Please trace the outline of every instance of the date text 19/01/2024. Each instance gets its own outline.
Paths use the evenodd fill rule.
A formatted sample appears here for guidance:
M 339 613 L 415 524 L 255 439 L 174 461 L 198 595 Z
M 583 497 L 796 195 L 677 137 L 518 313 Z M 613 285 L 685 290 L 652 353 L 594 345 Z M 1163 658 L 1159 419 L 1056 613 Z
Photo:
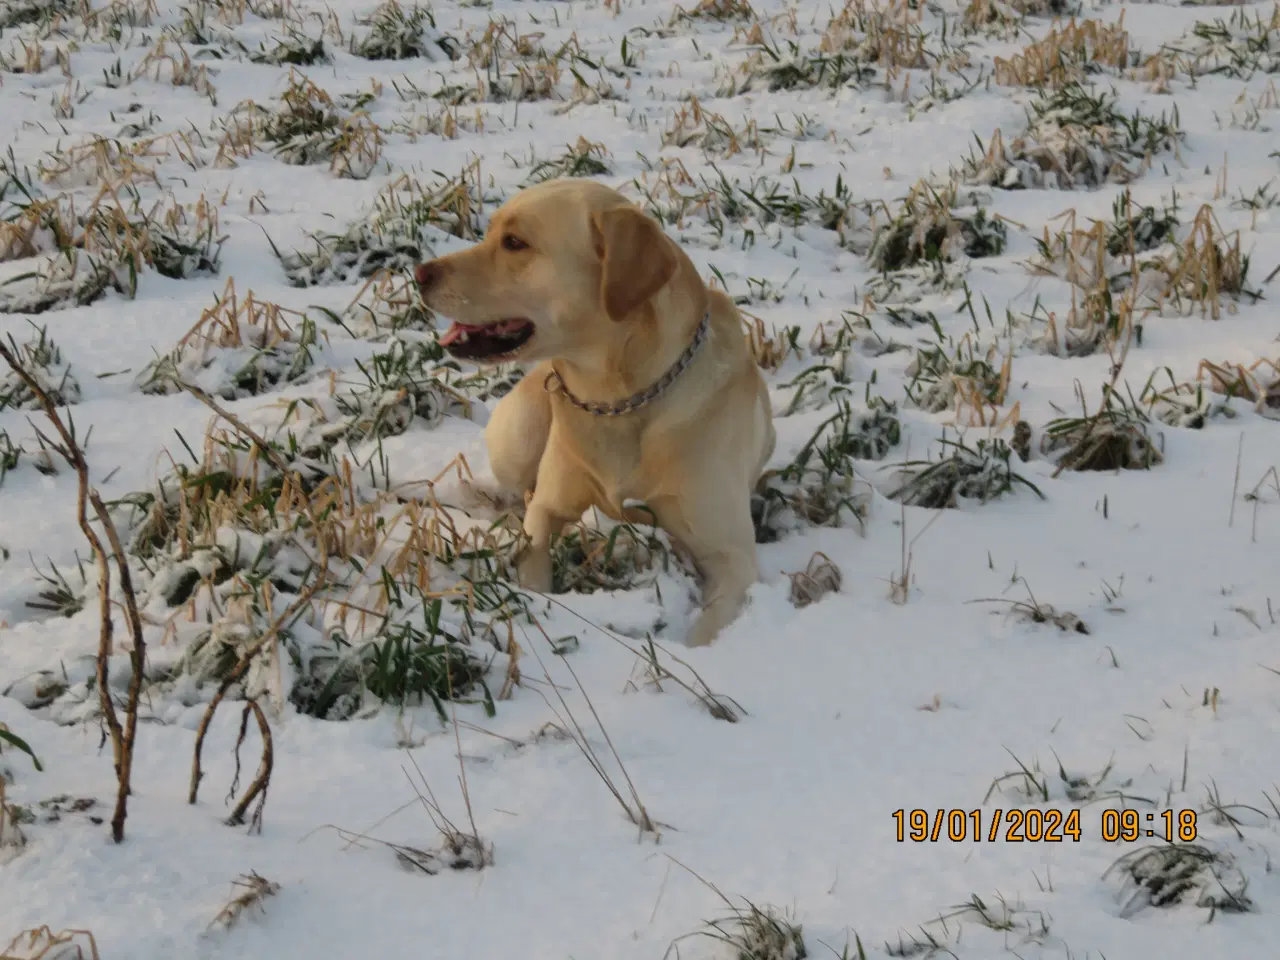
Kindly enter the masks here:
M 917 808 L 895 810 L 892 815 L 898 842 L 982 841 L 993 842 L 1079 842 L 1082 837 L 1080 809 L 999 808 L 963 810 L 938 808 L 932 811 Z M 1133 809 L 1105 809 L 1101 811 L 1099 838 L 1107 842 L 1122 841 L 1131 842 L 1146 838 L 1189 843 L 1197 839 L 1197 812 L 1191 809 L 1167 810 L 1156 813 L 1143 813 Z

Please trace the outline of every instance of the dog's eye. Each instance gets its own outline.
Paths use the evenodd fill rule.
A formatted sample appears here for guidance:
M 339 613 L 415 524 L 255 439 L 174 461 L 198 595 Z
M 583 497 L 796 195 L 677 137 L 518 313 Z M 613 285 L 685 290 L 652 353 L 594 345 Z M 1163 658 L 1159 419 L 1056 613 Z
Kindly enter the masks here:
M 507 234 L 502 237 L 501 244 L 504 250 L 512 252 L 516 252 L 524 250 L 528 248 L 528 244 L 513 234 Z

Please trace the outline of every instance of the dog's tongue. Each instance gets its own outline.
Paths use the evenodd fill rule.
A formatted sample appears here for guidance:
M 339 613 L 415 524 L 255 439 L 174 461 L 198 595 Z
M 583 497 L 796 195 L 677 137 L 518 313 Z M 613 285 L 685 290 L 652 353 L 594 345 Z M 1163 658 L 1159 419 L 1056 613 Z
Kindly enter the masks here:
M 454 321 L 444 334 L 440 336 L 438 341 L 441 346 L 448 347 L 466 332 L 469 328 Z
M 465 334 L 483 332 L 498 335 L 517 333 L 528 322 L 521 319 L 512 319 L 488 324 L 465 324 L 455 321 L 439 339 L 440 345 L 447 347 Z

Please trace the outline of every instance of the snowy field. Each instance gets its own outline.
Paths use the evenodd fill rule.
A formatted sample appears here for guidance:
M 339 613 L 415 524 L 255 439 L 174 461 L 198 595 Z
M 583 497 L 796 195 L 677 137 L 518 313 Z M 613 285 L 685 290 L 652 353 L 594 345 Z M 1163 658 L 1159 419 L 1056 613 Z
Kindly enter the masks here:
M 0 363 L 0 944 L 3 958 L 327 958 L 998 957 L 1129 960 L 1275 956 L 1280 921 L 1280 381 L 1280 7 L 983 0 L 894 3 L 442 0 L 431 7 L 360 0 L 0 0 L 0 341 L 25 376 Z M 773 397 L 779 445 L 756 501 L 762 576 L 743 615 L 709 648 L 683 646 L 698 593 L 661 534 L 586 517 L 556 545 L 556 594 L 536 597 L 511 587 L 519 505 L 495 496 L 481 436 L 486 413 L 520 373 L 450 363 L 407 278 L 415 262 L 473 243 L 502 199 L 552 176 L 595 176 L 634 197 L 741 306 Z M 99 562 L 79 523 L 72 439 L 121 553 L 88 501 L 89 526 L 111 563 L 106 646 Z M 122 843 L 112 842 L 117 786 L 107 700 L 133 767 Z M 201 790 L 187 802 L 200 730 Z M 135 619 L 116 562 L 130 571 Z

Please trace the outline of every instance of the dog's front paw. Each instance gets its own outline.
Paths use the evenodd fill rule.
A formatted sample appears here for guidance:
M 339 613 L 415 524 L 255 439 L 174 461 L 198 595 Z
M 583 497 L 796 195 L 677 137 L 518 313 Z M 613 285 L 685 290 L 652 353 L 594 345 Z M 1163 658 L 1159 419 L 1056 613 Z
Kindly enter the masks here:
M 686 645 L 690 647 L 703 647 L 708 646 L 715 640 L 723 625 L 707 615 L 705 611 L 695 620 L 686 637 Z
M 530 551 L 518 562 L 517 571 L 519 584 L 527 589 L 541 593 L 551 593 L 553 586 L 553 576 L 552 563 L 549 551 Z

